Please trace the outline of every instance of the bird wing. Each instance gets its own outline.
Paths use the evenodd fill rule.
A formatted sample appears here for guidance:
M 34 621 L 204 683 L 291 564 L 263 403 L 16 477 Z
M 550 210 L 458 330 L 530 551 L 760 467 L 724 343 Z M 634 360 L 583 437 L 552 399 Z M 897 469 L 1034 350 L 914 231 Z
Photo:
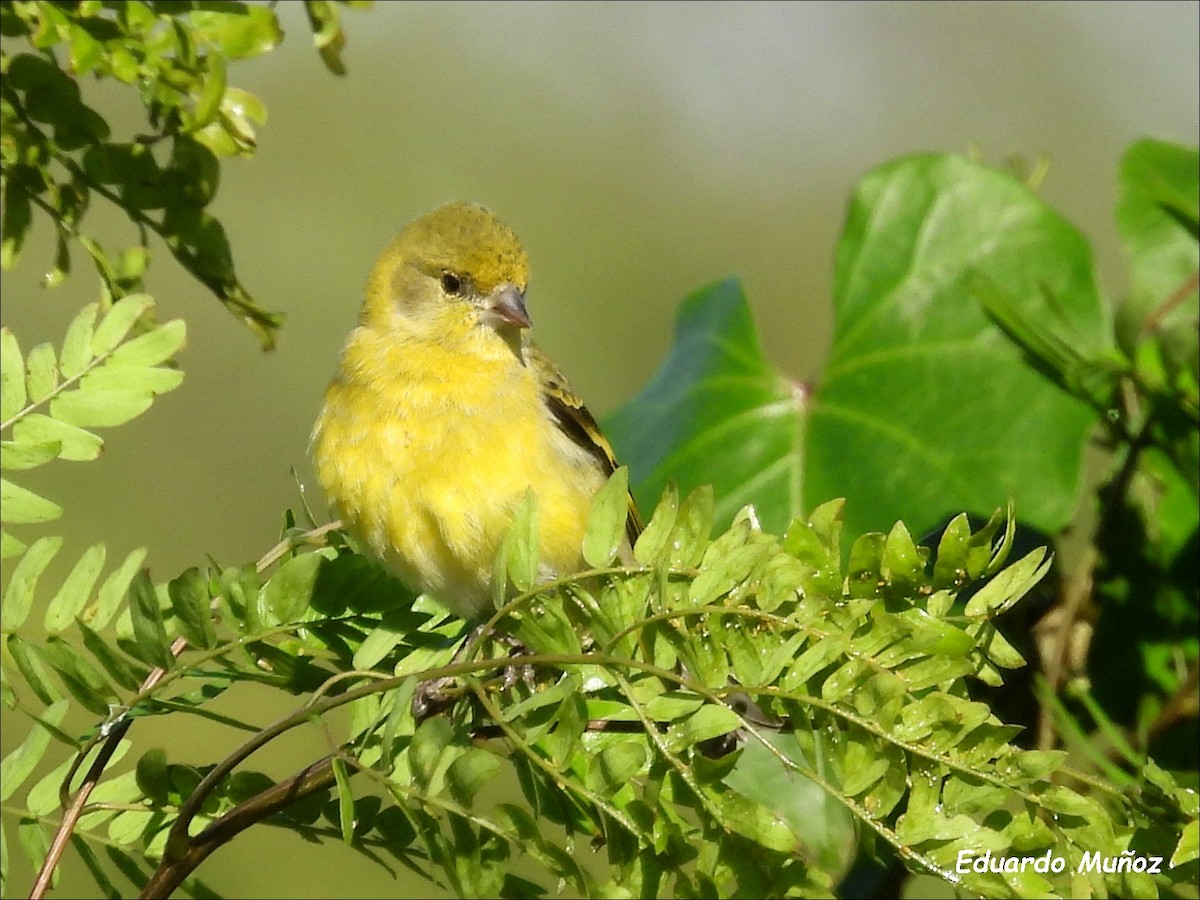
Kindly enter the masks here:
M 613 450 L 595 419 L 577 395 L 573 392 L 561 370 L 533 344 L 526 347 L 528 358 L 537 373 L 546 405 L 561 430 L 594 457 L 606 475 L 611 475 L 618 466 Z M 626 534 L 631 548 L 643 529 L 633 496 L 629 493 L 627 499 Z

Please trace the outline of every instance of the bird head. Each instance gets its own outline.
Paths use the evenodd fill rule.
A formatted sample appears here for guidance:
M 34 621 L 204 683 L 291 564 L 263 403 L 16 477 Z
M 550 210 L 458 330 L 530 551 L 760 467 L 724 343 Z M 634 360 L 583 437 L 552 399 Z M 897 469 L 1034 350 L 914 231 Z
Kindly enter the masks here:
M 384 251 L 369 278 L 363 317 L 366 324 L 447 338 L 482 327 L 493 329 L 508 341 L 532 325 L 523 301 L 528 278 L 528 259 L 515 233 L 484 207 L 456 201 L 436 209 L 408 224 Z

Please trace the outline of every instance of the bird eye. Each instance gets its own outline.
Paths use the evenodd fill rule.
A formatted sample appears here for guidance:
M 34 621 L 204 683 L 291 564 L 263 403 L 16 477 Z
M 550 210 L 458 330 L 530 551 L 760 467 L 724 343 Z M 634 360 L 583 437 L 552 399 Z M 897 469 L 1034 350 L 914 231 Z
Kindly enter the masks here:
M 445 293 L 449 295 L 458 295 L 462 289 L 462 280 L 457 276 L 450 272 L 443 272 L 441 279 L 441 285 Z

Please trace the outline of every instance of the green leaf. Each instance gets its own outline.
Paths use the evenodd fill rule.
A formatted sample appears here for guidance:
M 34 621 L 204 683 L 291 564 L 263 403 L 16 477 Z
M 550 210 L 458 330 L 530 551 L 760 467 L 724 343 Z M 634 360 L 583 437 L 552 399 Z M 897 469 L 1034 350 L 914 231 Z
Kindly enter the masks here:
M 31 348 L 26 359 L 28 401 L 32 403 L 40 402 L 52 394 L 59 384 L 59 371 L 54 347 L 47 342 Z
M 62 515 L 62 507 L 36 494 L 5 479 L 0 479 L 0 521 L 21 524 L 39 523 L 54 520 Z
M 109 364 L 115 366 L 154 366 L 171 358 L 186 342 L 186 322 L 176 319 L 131 340 L 115 349 L 109 360 Z
M 137 391 L 103 390 L 77 390 L 58 395 L 50 401 L 50 413 L 52 417 L 68 424 L 83 428 L 96 427 L 112 427 L 120 425 L 144 413 L 152 404 L 152 397 Z
M 58 591 L 47 606 L 44 621 L 45 630 L 50 634 L 58 634 L 73 624 L 76 617 L 87 603 L 105 561 L 106 550 L 103 544 L 97 544 L 87 549 L 66 578 Z
M 352 845 L 354 838 L 355 816 L 355 806 L 354 799 L 345 762 L 339 757 L 334 756 L 331 762 L 334 775 L 338 800 L 340 831 L 344 842 L 348 845 Z
M 149 669 L 128 660 L 106 639 L 80 621 L 77 626 L 82 636 L 84 645 L 112 680 L 119 686 L 130 692 L 137 691 L 149 673 Z
M 97 715 L 108 716 L 110 705 L 118 702 L 118 696 L 105 677 L 77 650 L 71 645 L 57 637 L 50 637 L 42 644 L 33 646 L 34 652 L 57 673 L 67 691 L 87 709 Z
M 260 605 L 263 623 L 269 625 L 281 624 L 300 620 L 309 606 L 320 569 L 328 561 L 325 553 L 317 552 L 299 555 L 285 562 L 263 587 L 260 592 Z
M 649 522 L 636 542 L 634 549 L 635 560 L 644 565 L 650 565 L 657 561 L 669 544 L 669 540 L 677 518 L 679 505 L 679 495 L 677 485 L 670 480 L 664 488 L 661 498 Z
M 901 158 L 869 173 L 856 190 L 836 258 L 834 343 L 806 429 L 804 500 L 808 505 L 830 497 L 847 496 L 847 528 L 854 534 L 883 529 L 902 517 L 914 534 L 928 531 L 949 513 L 964 510 L 987 514 L 1014 496 L 1025 520 L 1047 532 L 1058 531 L 1072 516 L 1081 485 L 1083 449 L 1097 414 L 1034 370 L 974 299 L 968 281 L 979 272 L 1014 298 L 1026 318 L 1047 315 L 1047 296 L 1075 328 L 1080 353 L 1101 357 L 1112 343 L 1107 311 L 1097 292 L 1090 250 L 1081 234 L 1016 178 L 956 156 L 929 155 Z
M 57 441 L 30 443 L 15 441 L 1 441 L 0 446 L 0 468 L 11 470 L 24 470 L 34 468 L 55 459 L 60 455 L 62 448 L 61 442 Z
M 131 581 L 139 570 L 147 554 L 146 548 L 138 548 L 128 554 L 121 564 L 106 577 L 97 594 L 96 601 L 82 613 L 81 621 L 98 631 L 104 629 L 120 609 L 127 595 Z
M 671 533 L 669 563 L 676 567 L 688 567 L 697 565 L 703 557 L 709 543 L 708 538 L 713 526 L 714 502 L 713 488 L 706 484 L 693 489 L 682 502 Z
M 687 297 L 679 311 L 672 350 L 648 386 L 604 423 L 619 456 L 632 470 L 639 504 L 646 507 L 661 494 L 669 479 L 676 479 L 682 493 L 707 483 L 713 486 L 717 500 L 715 515 L 718 524 L 728 523 L 738 509 L 753 502 L 765 530 L 779 532 L 800 512 L 801 463 L 800 426 L 804 400 L 800 392 L 773 369 L 763 356 L 742 289 L 737 282 L 730 280 L 714 284 Z
M 642 769 L 646 762 L 647 752 L 643 744 L 631 741 L 625 741 L 605 748 L 595 759 L 591 771 L 594 775 L 595 787 L 609 794 L 614 794 L 627 786 Z
M 134 577 L 131 586 L 131 609 L 134 637 L 144 658 L 158 667 L 169 670 L 173 667 L 174 657 L 170 650 L 170 642 L 165 629 L 162 612 L 156 589 L 147 572 L 141 569 Z
M 732 790 L 726 790 L 719 793 L 718 817 L 723 826 L 745 837 L 764 848 L 787 854 L 797 853 L 801 842 L 784 817 Z
M 969 579 L 967 558 L 970 545 L 971 531 L 967 513 L 960 513 L 953 518 L 944 529 L 939 542 L 934 563 L 933 578 L 934 585 L 939 587 L 964 586 Z
M 898 583 L 908 585 L 915 585 L 923 582 L 925 559 L 919 551 L 903 522 L 897 521 L 887 535 L 885 542 L 882 563 L 882 573 L 889 583 Z
M 409 749 L 409 758 L 415 783 L 423 790 L 429 790 L 436 770 L 445 761 L 446 751 L 452 739 L 451 725 L 444 717 L 435 717 L 423 721 L 414 734 Z
M 21 185 L 11 180 L 5 184 L 2 226 L 3 235 L 0 239 L 0 270 L 8 271 L 15 268 L 31 224 L 31 206 L 28 193 Z
M 539 544 L 536 499 L 530 488 L 514 511 L 513 518 L 505 537 L 500 558 L 509 580 L 519 591 L 527 591 L 536 583 L 539 569 Z M 505 598 L 497 597 L 497 604 L 502 603 Z
M 198 38 L 230 59 L 249 58 L 267 53 L 274 49 L 284 37 L 272 9 L 254 6 L 242 6 L 233 11 L 202 9 L 190 10 L 184 14 Z
M 0 801 L 9 799 L 34 771 L 44 755 L 51 738 L 51 731 L 41 723 L 44 722 L 56 727 L 62 722 L 69 708 L 69 703 L 65 700 L 59 700 L 44 711 L 40 719 L 35 721 L 31 729 L 21 744 L 0 762 Z
M 389 654 L 397 646 L 404 641 L 408 629 L 400 630 L 390 627 L 386 622 L 368 633 L 353 656 L 353 667 L 358 670 L 365 670 L 373 668 Z
M 88 373 L 80 382 L 80 389 L 84 391 L 115 391 L 139 393 L 152 396 L 161 395 L 177 388 L 183 382 L 184 374 L 181 370 L 159 367 L 149 367 L 119 366 L 110 364 Z
M 1184 828 L 1169 863 L 1171 867 L 1180 866 L 1193 861 L 1200 857 L 1200 820 L 1192 819 Z
M 596 568 L 608 566 L 614 559 L 625 538 L 625 525 L 628 514 L 628 467 L 618 467 L 593 498 L 583 542 L 583 554 L 586 562 Z
M 26 391 L 24 361 L 17 338 L 7 326 L 0 329 L 0 421 L 7 423 L 26 405 Z
M 472 748 L 454 760 L 447 771 L 447 782 L 453 797 L 461 804 L 469 807 L 478 791 L 495 779 L 501 769 L 501 763 L 494 754 L 478 748 Z
M 1159 330 L 1191 326 L 1191 344 L 1195 344 L 1195 324 L 1198 307 L 1198 294 L 1195 286 L 1171 309 L 1167 304 L 1171 297 L 1186 285 L 1200 265 L 1200 251 L 1196 231 L 1200 154 L 1197 149 L 1146 138 L 1131 145 L 1121 162 L 1119 180 L 1121 191 L 1116 214 L 1120 234 L 1130 265 L 1130 293 L 1118 311 L 1118 333 L 1127 352 L 1131 353 L 1147 328 Z
M 995 615 L 1009 608 L 1035 586 L 1049 570 L 1054 558 L 1042 547 L 1031 552 L 1017 562 L 1002 570 L 996 575 L 968 601 L 964 613 L 969 617 L 976 617 L 985 614 Z
M 4 531 L 0 531 L 0 559 L 9 559 L 20 555 L 26 548 L 25 544 L 8 533 Z
M 43 704 L 49 705 L 61 699 L 63 695 L 54 685 L 30 643 L 22 639 L 18 634 L 9 633 L 5 641 L 5 645 L 17 667 L 30 689 Z
M 208 71 L 200 94 L 195 103 L 194 118 L 189 124 L 189 130 L 207 125 L 216 118 L 227 87 L 227 74 L 224 58 L 217 54 L 211 54 L 206 57 Z
M 136 784 L 149 801 L 156 806 L 166 806 L 170 801 L 171 785 L 169 769 L 165 751 L 160 748 L 152 748 L 139 758 L 135 770 Z
M 14 438 L 24 444 L 42 444 L 57 443 L 61 445 L 60 458 L 70 461 L 87 461 L 95 459 L 102 449 L 103 441 L 100 437 L 88 431 L 39 413 L 32 413 L 17 421 L 13 429 Z
M 0 608 L 0 628 L 5 632 L 15 631 L 25 622 L 31 609 L 38 580 L 61 547 L 64 538 L 57 536 L 43 536 L 34 542 L 28 549 L 13 571 Z
M 821 870 L 832 875 L 835 882 L 848 870 L 856 855 L 855 818 L 837 797 L 815 782 L 786 767 L 777 754 L 818 772 L 828 767 L 826 754 L 819 744 L 810 748 L 802 748 L 795 735 L 785 733 L 767 735 L 768 747 L 758 741 L 748 741 L 734 769 L 725 780 L 730 787 L 783 817 L 802 843 L 805 859 L 812 859 Z M 896 766 L 894 759 L 892 769 L 904 772 L 904 765 Z
M 706 704 L 682 721 L 673 723 L 668 730 L 668 745 L 678 750 L 712 738 L 719 737 L 741 728 L 741 719 L 731 708 L 722 705 Z
M 216 637 L 210 606 L 210 597 L 207 580 L 196 567 L 188 569 L 168 584 L 168 593 L 171 599 L 173 609 L 183 634 L 193 648 L 208 649 L 216 646 Z
M 92 341 L 92 353 L 96 356 L 106 355 L 114 350 L 126 336 L 139 318 L 154 305 L 153 298 L 147 294 L 134 294 L 125 297 L 115 303 L 95 329 Z
M 46 826 L 38 821 L 22 817 L 18 824 L 18 839 L 33 871 L 39 869 L 45 858 L 50 848 L 50 839 Z

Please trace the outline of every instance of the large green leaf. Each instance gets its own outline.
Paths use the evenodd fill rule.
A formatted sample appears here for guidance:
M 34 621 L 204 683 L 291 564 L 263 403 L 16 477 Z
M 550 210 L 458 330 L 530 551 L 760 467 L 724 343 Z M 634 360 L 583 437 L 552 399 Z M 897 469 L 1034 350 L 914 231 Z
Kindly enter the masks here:
M 1110 346 L 1110 320 L 1096 289 L 1090 251 L 1081 234 L 1017 180 L 1000 171 L 954 156 L 916 156 L 892 162 L 867 175 L 855 194 L 836 258 L 834 343 L 808 426 L 806 504 L 846 495 L 849 530 L 884 529 L 901 517 L 918 531 L 932 526 L 947 514 L 962 509 L 987 515 L 1013 495 L 1020 518 L 1044 530 L 1056 531 L 1070 520 L 1081 485 L 1083 448 L 1096 414 L 1035 371 L 986 315 L 967 285 L 980 273 L 1007 292 L 1026 317 L 1054 315 L 1071 323 L 1074 343 L 1084 355 L 1099 356 Z
M 987 315 L 974 292 L 982 277 L 1006 294 L 1024 317 L 1050 316 L 1069 327 L 1071 344 L 1088 358 L 1103 356 L 1111 347 L 1111 323 L 1095 286 L 1090 252 L 1081 234 L 1012 176 L 955 156 L 916 156 L 895 161 L 866 176 L 856 193 L 837 255 L 834 343 L 826 369 L 812 399 L 764 360 L 742 292 L 734 282 L 718 283 L 686 299 L 680 311 L 674 347 L 650 385 L 607 423 L 621 458 L 635 474 L 638 499 L 648 506 L 671 478 L 685 491 L 698 484 L 713 483 L 717 499 L 716 524 L 722 527 L 743 504 L 754 502 L 764 527 L 781 531 L 792 517 L 831 498 L 845 497 L 848 534 L 887 529 L 901 518 L 918 534 L 959 509 L 988 514 L 1013 496 L 1021 519 L 1050 532 L 1069 522 L 1081 485 L 1082 453 L 1096 413 L 1038 372 Z
M 1119 178 L 1121 194 L 1117 209 L 1117 222 L 1130 265 L 1130 290 L 1119 317 L 1121 341 L 1130 349 L 1136 344 L 1138 332 L 1146 326 L 1191 322 L 1191 342 L 1194 346 L 1198 291 L 1194 281 L 1187 287 L 1200 265 L 1200 246 L 1197 242 L 1197 194 L 1200 187 L 1200 155 L 1195 149 L 1148 139 L 1133 144 L 1122 159 Z M 1184 301 L 1164 310 L 1166 321 L 1154 323 L 1155 311 L 1163 308 L 1179 290 L 1187 291 Z
M 780 532 L 800 510 L 800 400 L 796 388 L 775 371 L 762 354 L 744 294 L 736 281 L 728 280 L 704 288 L 684 300 L 677 320 L 674 346 L 653 380 L 641 393 L 613 415 L 606 424 L 622 462 L 629 464 L 636 478 L 635 493 L 642 509 L 653 509 L 668 479 L 677 480 L 683 493 L 700 484 L 713 484 L 718 502 L 714 517 L 719 525 L 727 523 L 739 507 L 755 501 L 761 522 Z

